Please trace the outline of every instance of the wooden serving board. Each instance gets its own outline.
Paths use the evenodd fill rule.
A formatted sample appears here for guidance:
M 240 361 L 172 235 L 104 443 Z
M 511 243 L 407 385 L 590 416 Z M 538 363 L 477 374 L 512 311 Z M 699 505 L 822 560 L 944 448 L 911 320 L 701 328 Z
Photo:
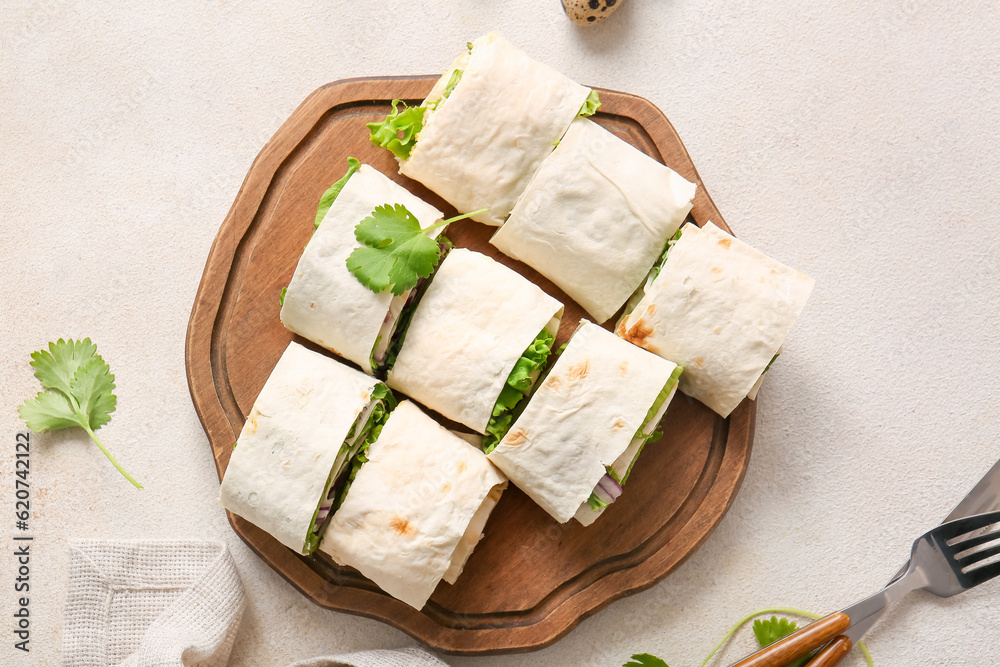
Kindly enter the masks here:
M 513 486 L 505 493 L 486 526 L 485 535 L 455 586 L 442 583 L 421 612 L 390 597 L 354 570 L 337 566 L 323 555 L 300 557 L 242 518 L 228 514 L 234 530 L 266 562 L 296 588 L 320 606 L 383 620 L 442 652 L 471 655 L 526 651 L 550 645 L 587 617 L 620 598 L 652 586 L 694 553 L 717 525 L 735 497 L 748 465 L 755 423 L 755 404 L 747 399 L 725 420 L 702 405 L 678 392 L 664 420 L 665 438 L 646 447 L 624 493 L 591 528 L 572 521 L 561 526 Z M 287 344 L 293 339 L 319 349 L 285 330 L 279 320 L 279 299 L 312 232 L 317 203 L 322 193 L 345 172 L 348 155 L 368 163 L 452 216 L 454 209 L 419 184 L 399 176 L 392 154 L 369 144 L 365 123 L 384 118 L 394 97 L 418 105 L 437 78 L 428 76 L 344 80 L 326 85 L 310 95 L 273 136 L 255 160 L 213 244 L 192 311 L 186 340 L 186 365 L 192 399 L 209 439 L 221 480 L 246 414 Z M 594 120 L 699 185 L 690 218 L 702 225 L 709 220 L 726 228 L 681 141 L 665 116 L 649 101 L 624 93 L 599 89 L 602 106 Z M 584 312 L 571 299 L 528 267 L 499 254 L 487 241 L 494 229 L 467 220 L 452 225 L 447 233 L 455 244 L 483 252 L 522 273 L 566 305 L 557 345 L 565 341 Z

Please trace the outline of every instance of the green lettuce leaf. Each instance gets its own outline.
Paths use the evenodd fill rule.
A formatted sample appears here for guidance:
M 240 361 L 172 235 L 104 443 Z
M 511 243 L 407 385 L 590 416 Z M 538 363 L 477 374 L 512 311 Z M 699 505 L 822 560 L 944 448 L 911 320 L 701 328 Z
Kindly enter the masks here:
M 647 413 L 642 426 L 633 437 L 642 438 L 643 442 L 634 456 L 620 482 L 623 486 L 627 480 L 644 447 L 648 442 L 656 440 L 662 437 L 663 433 L 655 429 L 658 424 L 650 424 L 651 432 L 647 434 L 642 432 L 648 422 L 653 419 L 678 382 L 684 367 L 677 365 Z
M 619 479 L 612 466 L 607 466 L 607 473 L 617 480 L 623 487 L 635 464 L 647 443 L 663 436 L 662 432 L 655 429 L 658 424 L 650 424 L 651 430 L 648 434 L 643 432 L 648 422 L 653 419 L 678 382 L 684 368 L 678 365 L 674 370 L 652 404 L 645 417 L 642 425 L 633 437 L 642 439 L 643 441 L 629 465 L 624 475 Z M 592 492 L 587 502 L 594 511 L 609 506 Z
M 316 229 L 318 228 L 337 197 L 349 179 L 360 168 L 360 162 L 353 157 L 348 157 L 348 169 L 344 176 L 333 184 L 322 196 L 319 203 L 314 223 Z
M 487 454 L 493 450 L 508 431 L 514 419 L 519 413 L 532 386 L 536 372 L 544 368 L 555 340 L 554 335 L 544 328 L 516 362 L 494 406 L 491 417 L 486 427 L 486 434 L 483 441 L 483 449 Z
M 592 90 L 578 113 L 578 116 L 587 117 L 591 116 L 599 110 L 601 104 L 597 90 Z
M 417 136 L 422 128 L 423 118 L 426 109 L 422 106 L 408 107 L 400 100 L 392 100 L 392 110 L 381 123 L 370 123 L 366 125 L 370 132 L 370 139 L 373 144 L 390 150 L 395 156 L 401 159 L 407 159 L 416 141 Z M 400 103 L 404 106 L 402 110 L 396 109 Z
M 448 83 L 442 93 L 441 97 L 428 103 L 427 107 L 431 109 L 436 109 L 442 102 L 444 100 L 448 98 L 461 79 L 464 72 L 465 71 L 457 69 L 453 71 Z
M 377 398 L 380 402 L 373 410 L 366 425 L 367 433 L 363 436 L 363 440 L 350 464 L 350 470 L 337 493 L 331 512 L 332 515 L 343 503 L 355 478 L 362 467 L 368 461 L 367 452 L 371 444 L 377 440 L 390 413 L 397 406 L 398 402 L 385 384 L 378 384 L 373 393 L 373 399 Z
M 666 261 L 671 248 L 680 238 L 682 233 L 680 227 L 666 243 L 664 249 L 651 274 L 650 280 L 654 279 L 658 276 Z
M 362 455 L 377 438 L 390 412 L 397 406 L 397 400 L 385 384 L 379 383 L 373 389 L 370 400 L 377 403 L 363 426 L 357 422 L 353 425 L 340 449 L 349 448 L 347 441 L 353 437 L 356 430 L 360 425 L 362 442 L 359 446 L 357 452 L 349 464 L 351 468 L 336 496 L 328 517 L 333 515 L 337 508 L 341 505 L 350 485 L 364 461 L 368 461 Z M 326 496 L 318 503 L 310 524 L 310 529 L 305 542 L 306 552 L 311 554 L 318 545 L 321 536 L 314 529 L 319 510 Z M 331 470 L 331 477 L 340 474 L 343 470 Z M 356 462 L 360 456 L 365 459 L 360 463 Z M 328 478 L 327 485 L 332 482 Z

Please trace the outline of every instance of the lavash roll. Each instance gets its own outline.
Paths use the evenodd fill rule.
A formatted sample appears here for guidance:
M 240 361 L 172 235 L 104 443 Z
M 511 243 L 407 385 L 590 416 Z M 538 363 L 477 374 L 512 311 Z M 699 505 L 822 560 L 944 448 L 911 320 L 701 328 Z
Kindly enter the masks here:
M 373 391 L 381 382 L 335 360 L 292 342 L 285 350 L 257 397 L 234 448 L 220 488 L 219 502 L 227 509 L 256 525 L 298 553 L 309 553 L 305 546 L 313 525 L 313 519 L 333 480 L 345 466 L 352 453 L 345 445 L 354 425 L 370 409 Z
M 411 402 L 403 401 L 390 415 L 377 440 L 368 448 L 366 463 L 360 468 L 343 502 L 331 520 L 318 549 L 340 564 L 354 567 L 388 593 L 419 611 L 442 579 L 454 584 L 481 535 L 487 519 L 508 482 L 477 448 L 447 431 Z
M 513 270 L 482 254 L 457 247 L 445 257 L 423 295 L 410 322 L 403 345 L 386 379 L 387 384 L 437 412 L 480 433 L 484 433 L 500 393 L 517 360 L 544 328 L 556 334 L 564 305 Z
M 516 485 L 558 521 L 564 523 L 576 515 L 610 467 L 628 450 L 635 437 L 647 424 L 647 415 L 670 380 L 677 365 L 627 343 L 596 324 L 584 322 L 577 330 L 518 418 L 496 448 L 487 455 Z M 659 413 L 660 417 L 670 400 L 667 396 Z
M 474 220 L 492 225 L 501 225 L 535 171 L 578 114 L 591 91 L 529 56 L 494 32 L 472 41 L 471 55 L 462 58 L 463 75 L 448 98 L 424 114 L 423 126 L 408 159 L 401 160 L 400 173 L 421 182 L 464 213 L 486 208 L 487 212 L 473 216 Z M 440 83 L 432 94 L 433 100 L 440 96 Z
M 542 163 L 504 225 L 489 241 L 502 252 L 531 266 L 552 281 L 588 311 L 599 324 L 609 319 L 640 286 L 670 238 L 683 222 L 691 208 L 696 185 L 587 118 L 576 118 L 557 147 Z
M 660 272 L 646 287 L 642 299 L 620 324 L 617 331 L 623 338 L 652 352 L 682 365 L 686 370 L 680 380 L 680 389 L 726 418 L 755 387 L 768 365 L 779 351 L 789 331 L 799 316 L 814 285 L 812 278 L 767 256 L 708 222 L 703 228 L 690 224 L 683 226 L 680 239 L 674 243 Z
M 366 373 L 373 374 L 372 361 L 373 352 L 380 335 L 387 336 L 392 332 L 382 332 L 390 311 L 398 315 L 410 292 L 394 297 L 389 289 L 377 294 L 361 284 L 347 268 L 346 260 L 360 244 L 355 237 L 355 227 L 379 206 L 401 204 L 415 216 L 422 228 L 430 226 L 442 217 L 442 213 L 368 165 L 364 163 L 348 180 L 313 235 L 300 258 L 284 297 L 279 317 L 286 328 L 357 364 Z M 439 234 L 441 229 L 431 231 L 432 236 Z

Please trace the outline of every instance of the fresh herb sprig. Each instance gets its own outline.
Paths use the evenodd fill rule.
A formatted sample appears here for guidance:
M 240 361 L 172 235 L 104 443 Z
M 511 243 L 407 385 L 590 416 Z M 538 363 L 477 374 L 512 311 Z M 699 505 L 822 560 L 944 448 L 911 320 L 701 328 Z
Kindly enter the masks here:
M 442 250 L 438 241 L 427 235 L 429 231 L 489 210 L 483 209 L 444 220 L 423 229 L 415 216 L 401 204 L 390 205 L 386 204 L 378 207 L 355 227 L 355 236 L 362 246 L 354 250 L 347 259 L 347 268 L 363 285 L 375 293 L 379 293 L 391 287 L 392 295 L 399 296 L 413 288 L 419 279 L 428 277 L 439 262 Z
M 116 405 L 114 376 L 90 339 L 86 338 L 81 341 L 59 339 L 49 343 L 48 349 L 32 353 L 30 365 L 35 369 L 34 375 L 45 389 L 19 407 L 18 412 L 29 428 L 37 432 L 45 432 L 78 426 L 83 429 L 122 475 L 137 488 L 143 488 L 115 459 L 93 432 L 109 422 Z

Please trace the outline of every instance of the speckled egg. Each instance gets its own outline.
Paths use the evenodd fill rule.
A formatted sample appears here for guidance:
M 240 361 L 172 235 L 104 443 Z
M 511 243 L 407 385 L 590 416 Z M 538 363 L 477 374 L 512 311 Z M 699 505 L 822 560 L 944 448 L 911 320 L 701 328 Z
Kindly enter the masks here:
M 625 0 L 561 0 L 565 13 L 575 23 L 581 25 L 592 25 L 611 15 Z

